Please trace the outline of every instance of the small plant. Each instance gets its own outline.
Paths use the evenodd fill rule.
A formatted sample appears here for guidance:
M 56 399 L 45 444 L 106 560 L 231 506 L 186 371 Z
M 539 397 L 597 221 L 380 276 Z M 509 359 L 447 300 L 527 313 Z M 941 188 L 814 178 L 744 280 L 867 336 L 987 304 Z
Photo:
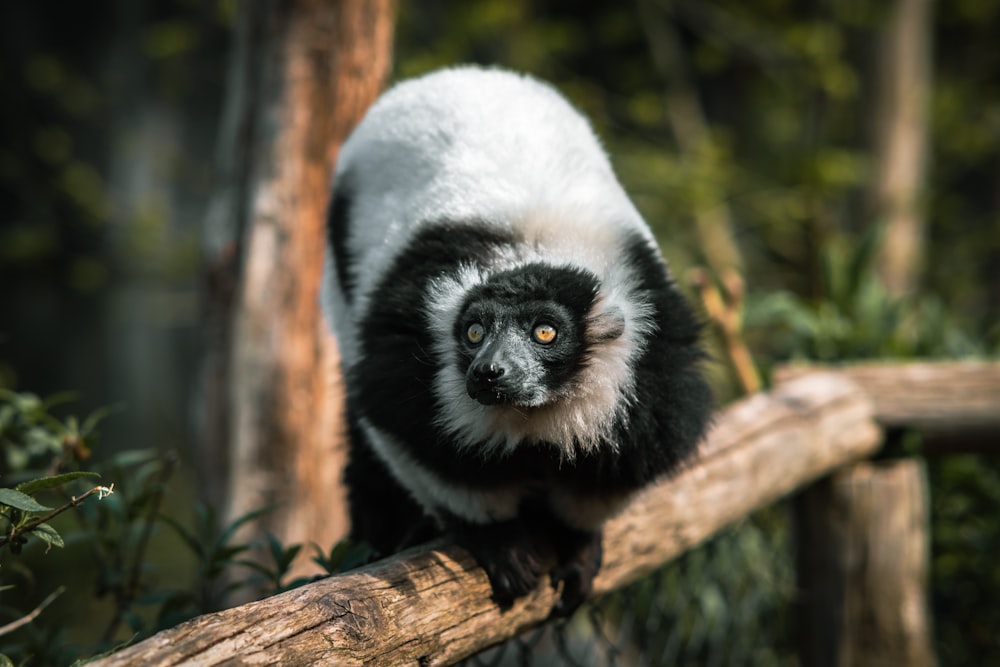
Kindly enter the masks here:
M 268 512 L 271 507 L 252 511 L 224 525 L 212 507 L 195 505 L 191 526 L 163 512 L 164 498 L 177 463 L 176 455 L 149 450 L 118 452 L 97 463 L 91 458 L 98 441 L 98 424 L 114 410 L 102 408 L 81 421 L 74 417 L 58 418 L 51 411 L 73 399 L 69 393 L 47 398 L 0 389 L 0 484 L 0 594 L 0 615 L 11 620 L 0 627 L 0 667 L 16 664 L 62 665 L 118 647 L 193 617 L 225 607 L 235 593 L 273 594 L 308 583 L 313 577 L 292 577 L 292 565 L 304 545 L 285 546 L 272 534 L 260 546 L 239 539 L 239 530 Z M 96 637 L 87 645 L 72 645 L 67 630 L 84 624 L 77 614 L 57 609 L 66 597 L 86 601 L 91 595 L 110 603 L 108 613 L 85 621 Z M 166 546 L 172 557 L 189 552 L 195 562 L 189 579 L 165 578 L 150 558 L 150 543 L 162 533 L 178 538 Z M 371 551 L 343 540 L 326 553 L 316 546 L 313 561 L 331 575 L 369 561 Z M 69 553 L 70 570 L 57 572 L 63 580 L 56 582 L 42 557 L 55 547 Z M 44 596 L 38 603 L 15 599 L 35 596 Z M 115 481 L 95 485 L 98 479 Z
M 80 464 L 89 458 L 97 426 L 110 410 L 102 410 L 94 413 L 81 422 L 73 416 L 61 421 L 51 414 L 51 408 L 72 399 L 67 393 L 42 400 L 33 394 L 0 389 L 0 445 L 3 451 L 3 460 L 0 464 L 3 482 L 16 486 L 0 487 L 0 543 L 0 573 L 14 572 L 30 580 L 30 568 L 9 562 L 9 558 L 18 556 L 33 541 L 40 543 L 46 553 L 53 547 L 63 548 L 67 541 L 52 523 L 58 516 L 72 510 L 78 511 L 92 495 L 102 499 L 112 495 L 114 485 L 93 485 L 94 480 L 102 476 L 97 472 L 78 469 Z M 0 638 L 8 635 L 35 621 L 67 588 L 63 585 L 50 587 L 44 599 L 29 613 L 3 608 L 4 613 L 14 619 L 0 628 Z M 0 590 L 10 590 L 15 586 L 4 583 Z M 10 659 L 0 656 L 0 664 Z
M 957 357 L 983 353 L 981 346 L 963 333 L 956 320 L 939 298 L 929 295 L 897 297 L 887 291 L 874 270 L 874 259 L 879 241 L 877 233 L 871 232 L 855 245 L 849 244 L 845 238 L 835 238 L 825 246 L 822 255 L 821 296 L 809 298 L 786 291 L 757 295 L 748 302 L 747 327 L 754 337 L 754 347 L 763 350 L 762 358 L 779 359 L 807 359 L 820 362 L 834 362 L 872 358 Z

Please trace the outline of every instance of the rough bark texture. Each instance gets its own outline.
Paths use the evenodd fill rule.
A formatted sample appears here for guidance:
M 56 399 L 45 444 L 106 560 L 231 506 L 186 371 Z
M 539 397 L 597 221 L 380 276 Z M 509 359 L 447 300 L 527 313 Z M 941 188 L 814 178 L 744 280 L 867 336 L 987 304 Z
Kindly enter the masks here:
M 932 631 L 926 596 L 929 556 L 929 512 L 924 464 L 917 460 L 904 460 L 881 464 L 861 463 L 838 472 L 805 491 L 796 501 L 799 546 L 800 634 L 800 664 L 821 667 L 856 667 L 890 665 L 929 667 L 937 663 L 931 645 Z
M 995 453 L 1000 452 L 1000 382 L 1000 362 L 948 361 L 944 362 L 915 362 L 902 364 L 876 363 L 846 366 L 833 370 L 828 367 L 819 367 L 842 375 L 861 385 L 872 398 L 877 421 L 887 429 L 910 428 L 920 431 L 924 437 L 925 448 L 932 452 L 949 451 L 966 451 L 986 448 Z M 815 366 L 796 365 L 780 368 L 775 373 L 775 382 L 780 383 L 817 371 Z
M 454 546 L 432 545 L 271 598 L 197 618 L 92 664 L 97 665 L 251 665 L 256 664 L 309 665 L 447 665 L 545 620 L 558 597 L 546 582 L 504 613 L 490 600 L 487 578 L 466 553 Z M 871 416 L 871 403 L 855 384 L 837 375 L 813 374 L 785 384 L 772 393 L 755 395 L 727 409 L 719 418 L 697 461 L 672 479 L 649 489 L 604 530 L 605 562 L 596 581 L 595 594 L 605 593 L 643 576 L 730 523 L 845 464 L 865 458 L 876 450 L 881 435 Z
M 337 380 L 337 348 L 322 318 L 318 298 L 323 259 L 325 213 L 336 151 L 382 88 L 390 70 L 394 0 L 324 2 L 320 0 L 252 0 L 240 5 L 239 25 L 220 140 L 220 182 L 205 229 L 210 327 L 206 367 L 205 463 L 211 475 L 204 480 L 210 496 L 231 518 L 261 507 L 278 504 L 262 525 L 286 541 L 312 541 L 328 546 L 346 531 L 340 476 L 345 454 L 341 430 L 342 391 Z
M 925 218 L 922 199 L 925 185 L 929 134 L 929 104 L 931 85 L 931 26 L 932 0 L 892 0 L 880 45 L 874 117 L 876 172 L 872 194 L 875 223 L 885 226 L 883 241 L 876 264 L 881 278 L 890 294 L 905 295 L 917 289 L 922 268 L 925 242 Z

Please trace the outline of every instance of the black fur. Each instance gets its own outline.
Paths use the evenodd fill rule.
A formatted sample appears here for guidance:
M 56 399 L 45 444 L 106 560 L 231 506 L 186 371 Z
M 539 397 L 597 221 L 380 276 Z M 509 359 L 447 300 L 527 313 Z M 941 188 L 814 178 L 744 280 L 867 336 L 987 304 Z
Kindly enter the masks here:
M 364 407 L 364 414 L 373 424 L 412 446 L 417 458 L 447 477 L 460 481 L 471 478 L 476 483 L 493 484 L 507 478 L 508 472 L 500 471 L 469 455 L 456 454 L 457 445 L 433 426 L 431 419 L 436 410 L 432 387 L 437 365 L 431 354 L 433 342 L 420 309 L 432 279 L 454 269 L 462 262 L 490 262 L 491 252 L 514 240 L 474 226 L 443 223 L 428 228 L 416 236 L 376 288 L 372 300 L 376 305 L 361 321 L 362 348 L 359 361 L 347 369 L 349 402 Z
M 698 343 L 701 324 L 684 298 L 670 279 L 662 262 L 645 240 L 637 235 L 626 246 L 626 261 L 636 269 L 641 279 L 640 288 L 654 308 L 653 315 L 658 331 L 635 366 L 636 394 L 639 399 L 629 412 L 627 418 L 616 424 L 617 454 L 609 454 L 605 451 L 581 458 L 576 463 L 577 474 L 567 476 L 567 482 L 582 493 L 615 493 L 640 488 L 673 471 L 693 454 L 706 429 L 714 401 L 710 390 L 701 373 L 700 365 L 706 356 Z
M 438 529 L 405 489 L 397 483 L 383 463 L 366 443 L 364 436 L 353 417 L 354 410 L 348 407 L 348 427 L 351 446 L 349 460 L 345 469 L 345 480 L 379 480 L 377 484 L 350 484 L 348 488 L 349 517 L 351 526 L 351 536 L 356 540 L 366 542 L 374 551 L 373 558 L 381 558 L 429 540 L 439 533 Z
M 355 284 L 355 276 L 351 270 L 352 260 L 348 252 L 347 238 L 351 208 L 351 201 L 349 179 L 348 175 L 344 174 L 339 179 L 332 196 L 327 215 L 327 234 L 328 246 L 332 251 L 334 255 L 338 281 L 346 301 L 351 303 Z
M 564 585 L 559 613 L 569 613 L 588 595 L 601 558 L 600 532 L 572 529 L 533 495 L 523 502 L 518 519 L 479 526 L 443 511 L 434 525 L 378 458 L 357 423 L 361 416 L 405 445 L 410 456 L 447 483 L 482 489 L 501 488 L 514 484 L 541 491 L 554 484 L 588 498 L 630 493 L 673 470 L 693 452 L 707 422 L 713 399 L 698 369 L 703 355 L 698 345 L 699 323 L 670 279 L 656 251 L 639 235 L 627 240 L 623 259 L 639 277 L 638 293 L 652 306 L 656 331 L 634 368 L 636 400 L 614 426 L 613 441 L 568 459 L 547 443 L 527 443 L 506 454 L 484 455 L 482 447 L 463 447 L 433 422 L 437 409 L 432 389 L 438 366 L 433 354 L 434 340 L 423 318 L 429 282 L 465 263 L 490 268 L 497 251 L 516 245 L 519 239 L 473 224 L 444 223 L 423 227 L 383 276 L 360 323 L 361 355 L 347 366 L 351 454 L 346 476 L 350 491 L 352 538 L 370 542 L 383 556 L 445 531 L 470 550 L 490 576 L 495 598 L 503 604 L 531 590 L 554 558 L 553 582 Z M 552 348 L 553 385 L 570 382 L 587 362 L 586 318 L 599 286 L 587 271 L 537 264 L 499 272 L 469 294 L 466 305 L 525 313 L 525 327 L 554 302 L 567 311 L 560 321 L 563 348 Z M 471 317 L 484 318 L 483 312 L 467 313 L 454 324 L 455 339 L 460 341 Z M 465 357 L 470 363 L 474 354 L 466 349 Z

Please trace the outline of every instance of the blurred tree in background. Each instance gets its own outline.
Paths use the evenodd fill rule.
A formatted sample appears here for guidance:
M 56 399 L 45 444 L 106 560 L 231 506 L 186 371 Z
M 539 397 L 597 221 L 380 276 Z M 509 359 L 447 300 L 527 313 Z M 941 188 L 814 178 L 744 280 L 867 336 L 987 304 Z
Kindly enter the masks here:
M 746 337 L 765 372 L 774 362 L 803 356 L 829 361 L 888 356 L 995 354 L 1000 344 L 1000 82 L 1000 2 L 961 0 L 924 5 L 930 32 L 916 57 L 926 59 L 926 163 L 915 204 L 921 223 L 922 270 L 906 295 L 886 289 L 879 275 L 886 212 L 877 203 L 886 80 L 898 80 L 884 65 L 896 1 L 838 0 L 804 3 L 787 0 L 637 0 L 633 3 L 508 0 L 400 2 L 394 79 L 461 62 L 495 64 L 528 72 L 555 84 L 592 118 L 624 184 L 656 231 L 677 276 L 694 266 L 739 269 L 749 288 Z M 121 419 L 109 421 L 105 438 L 112 451 L 137 444 L 178 447 L 190 478 L 193 411 L 198 409 L 194 371 L 198 337 L 199 237 L 213 183 L 213 158 L 237 3 L 188 0 L 101 0 L 57 5 L 12 3 L 0 10 L 0 204 L 0 386 L 50 393 L 67 387 L 80 390 L 88 408 L 126 400 Z M 934 511 L 934 605 L 939 656 L 945 665 L 1000 661 L 1000 566 L 1000 519 L 996 462 L 979 456 L 931 461 Z M 738 393 L 732 376 L 721 362 L 711 369 L 721 395 Z
M 9 5 L 0 10 L 0 81 L 5 102 L 0 108 L 0 277 L 6 306 L 0 318 L 0 383 L 49 393 L 70 387 L 81 390 L 91 407 L 127 399 L 128 409 L 109 435 L 123 441 L 141 434 L 146 444 L 177 446 L 190 439 L 190 369 L 198 323 L 196 292 L 199 265 L 198 234 L 211 184 L 211 165 L 232 17 L 230 3 L 100 0 L 87 4 Z

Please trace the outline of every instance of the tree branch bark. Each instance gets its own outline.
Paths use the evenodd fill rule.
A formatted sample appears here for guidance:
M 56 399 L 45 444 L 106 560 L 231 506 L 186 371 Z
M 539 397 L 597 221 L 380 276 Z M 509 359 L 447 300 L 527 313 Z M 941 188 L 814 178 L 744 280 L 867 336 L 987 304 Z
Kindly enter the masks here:
M 923 435 L 925 446 L 937 451 L 943 447 L 961 451 L 967 446 L 979 447 L 989 441 L 993 453 L 1000 453 L 1000 408 L 1000 362 L 946 361 L 945 362 L 871 363 L 844 366 L 834 370 L 829 367 L 805 365 L 790 365 L 775 370 L 774 378 L 776 385 L 821 370 L 839 374 L 861 385 L 872 398 L 876 420 L 886 429 L 916 429 Z
M 92 664 L 103 667 L 118 665 L 250 665 L 254 664 L 369 665 L 445 665 L 544 622 L 558 598 L 547 582 L 504 612 L 491 601 L 488 580 L 469 555 L 454 545 L 434 544 L 267 599 L 194 619 Z M 813 374 L 785 384 L 769 394 L 758 394 L 729 407 L 719 418 L 696 462 L 673 478 L 651 488 L 606 527 L 604 538 L 605 562 L 595 583 L 595 594 L 606 593 L 644 576 L 734 521 L 842 465 L 868 457 L 879 447 L 880 437 L 867 396 L 852 382 L 832 374 Z

